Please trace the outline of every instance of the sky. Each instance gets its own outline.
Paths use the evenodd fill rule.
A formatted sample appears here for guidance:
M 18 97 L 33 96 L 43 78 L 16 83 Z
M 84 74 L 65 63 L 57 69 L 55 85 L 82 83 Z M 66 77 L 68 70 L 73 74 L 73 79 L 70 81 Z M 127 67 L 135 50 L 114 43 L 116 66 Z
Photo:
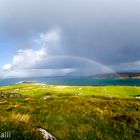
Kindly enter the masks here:
M 0 0 L 0 78 L 17 77 L 50 76 L 88 76 L 96 74 L 123 71 L 140 71 L 140 26 L 140 0 L 65 0 Z

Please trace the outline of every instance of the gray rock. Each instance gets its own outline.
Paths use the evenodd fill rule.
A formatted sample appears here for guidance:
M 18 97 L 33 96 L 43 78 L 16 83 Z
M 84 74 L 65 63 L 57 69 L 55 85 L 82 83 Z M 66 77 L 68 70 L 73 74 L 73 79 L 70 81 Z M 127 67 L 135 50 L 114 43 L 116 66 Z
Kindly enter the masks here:
M 57 140 L 55 137 L 44 129 L 42 128 L 37 128 L 37 130 L 41 132 L 43 136 L 44 139 L 47 140 Z

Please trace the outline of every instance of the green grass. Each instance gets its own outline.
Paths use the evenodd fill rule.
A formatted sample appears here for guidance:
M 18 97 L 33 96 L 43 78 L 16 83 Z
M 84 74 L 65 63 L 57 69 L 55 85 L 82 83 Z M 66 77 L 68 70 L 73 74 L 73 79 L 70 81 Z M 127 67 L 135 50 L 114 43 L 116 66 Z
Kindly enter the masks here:
M 3 87 L 0 88 L 0 97 L 0 132 L 8 131 L 12 131 L 12 140 L 21 139 L 43 140 L 42 136 L 37 132 L 36 128 L 40 126 L 41 127 L 47 130 L 54 135 L 60 140 L 139 140 L 140 134 L 140 99 L 136 99 L 135 96 L 140 94 L 140 87 L 118 86 L 82 86 L 84 87 L 76 86 L 65 86 L 43 85 L 28 84 L 28 85 L 22 84 L 24 85 L 19 85 Z M 23 96 L 16 96 L 20 94 Z
M 77 95 L 75 94 L 84 95 L 91 95 L 107 97 L 115 97 L 128 98 L 132 98 L 137 95 L 140 95 L 140 87 L 124 86 L 68 86 L 56 85 L 58 86 L 53 85 L 35 84 L 24 84 L 20 85 L 10 86 L 2 87 L 0 88 L 0 92 L 13 93 L 18 93 L 22 94 L 36 97 L 41 96 L 48 94 L 54 95 L 52 94 L 59 95 Z M 18 89 L 17 91 L 15 90 Z

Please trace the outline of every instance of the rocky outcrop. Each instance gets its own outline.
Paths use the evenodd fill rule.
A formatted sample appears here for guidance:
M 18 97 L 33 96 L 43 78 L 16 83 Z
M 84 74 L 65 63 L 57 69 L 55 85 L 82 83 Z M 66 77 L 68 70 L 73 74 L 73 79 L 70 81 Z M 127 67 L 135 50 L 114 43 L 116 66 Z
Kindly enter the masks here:
M 37 128 L 37 130 L 41 132 L 43 136 L 44 139 L 47 140 L 57 140 L 55 137 L 44 129 L 42 128 Z

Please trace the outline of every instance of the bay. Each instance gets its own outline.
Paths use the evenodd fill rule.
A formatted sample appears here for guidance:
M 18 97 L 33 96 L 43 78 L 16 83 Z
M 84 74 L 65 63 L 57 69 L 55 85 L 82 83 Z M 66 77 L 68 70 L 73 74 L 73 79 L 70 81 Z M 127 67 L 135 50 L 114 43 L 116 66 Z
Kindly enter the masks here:
M 113 85 L 111 86 L 115 85 L 126 86 L 140 86 L 140 79 L 124 78 L 99 78 L 83 77 L 40 77 L 36 78 L 14 78 L 4 79 L 0 81 L 0 86 L 14 85 L 20 82 L 23 83 L 21 82 L 25 83 L 23 82 L 32 83 L 43 83 L 55 85 L 63 85 L 80 86 L 106 86 Z

